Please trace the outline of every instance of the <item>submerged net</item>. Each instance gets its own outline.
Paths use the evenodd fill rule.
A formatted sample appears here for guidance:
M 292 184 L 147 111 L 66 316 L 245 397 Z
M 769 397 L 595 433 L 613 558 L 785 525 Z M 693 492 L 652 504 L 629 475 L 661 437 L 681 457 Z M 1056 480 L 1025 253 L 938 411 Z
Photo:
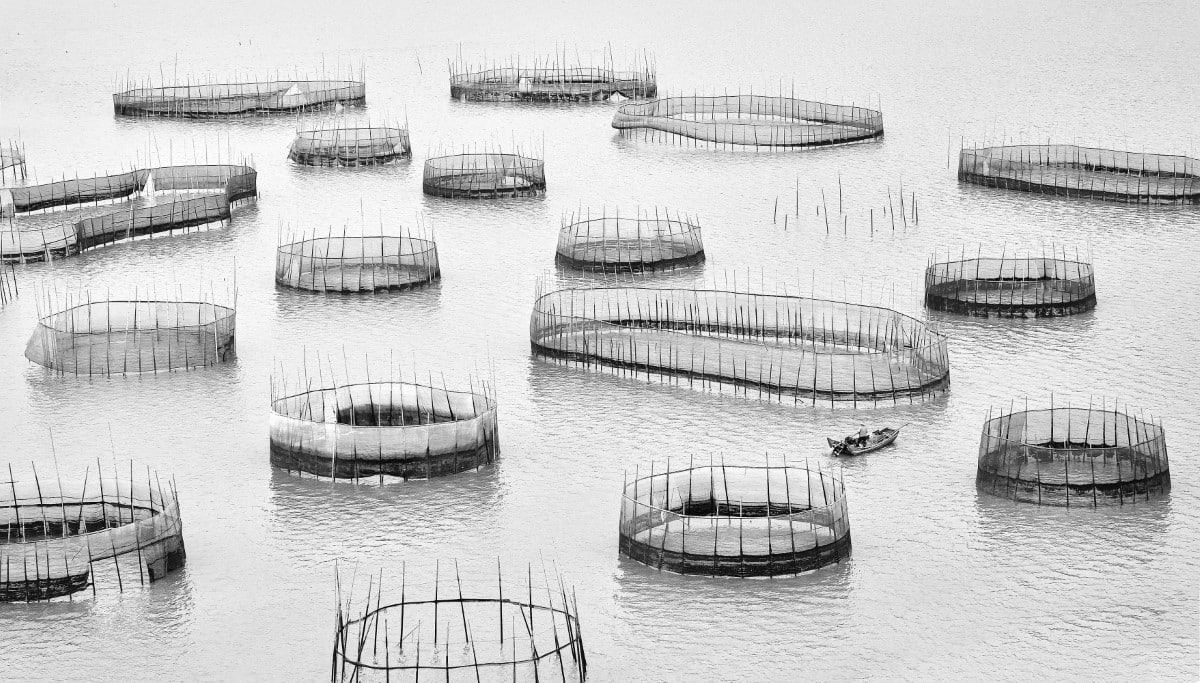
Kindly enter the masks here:
M 288 158 L 301 164 L 328 166 L 354 166 L 380 164 L 400 158 L 411 157 L 409 133 L 405 128 L 383 126 L 368 127 L 338 127 L 299 131 L 289 148 Z
M 683 574 L 745 577 L 796 574 L 849 559 L 851 548 L 847 503 L 842 479 L 807 465 L 753 466 L 706 465 L 671 470 L 669 464 L 663 471 L 635 477 L 624 485 L 620 524 L 620 553 L 657 569 Z
M 322 292 L 365 292 L 395 289 L 405 289 L 430 283 L 441 277 L 436 244 L 433 240 L 406 236 L 343 236 L 307 237 L 278 246 L 276 258 L 275 280 L 277 284 L 299 289 Z
M 590 367 L 612 368 L 649 377 L 685 379 L 689 385 L 745 387 L 779 400 L 806 398 L 870 405 L 886 402 L 915 401 L 945 389 L 949 381 L 947 338 L 918 320 L 884 308 L 802 297 L 708 290 L 613 287 L 560 290 L 537 296 L 531 317 L 530 338 L 535 353 Z
M 542 160 L 516 154 L 500 153 L 466 153 L 456 155 L 437 157 L 426 160 L 423 172 L 423 191 L 428 195 L 455 198 L 531 197 L 545 194 L 546 188 L 545 168 Z
M 487 69 L 461 64 L 451 64 L 450 85 L 451 97 L 465 101 L 592 101 L 609 99 L 616 95 L 625 98 L 641 99 L 654 97 L 657 92 L 655 72 L 652 67 L 635 64 L 631 69 L 619 71 L 608 67 L 560 66 L 556 65 L 527 67 L 513 66 Z
M 184 85 L 138 88 L 112 95 L 116 115 L 198 118 L 241 116 L 320 110 L 341 105 L 361 104 L 365 102 L 365 82 L 350 80 L 280 80 L 276 81 L 222 84 Z
M 829 104 L 779 96 L 747 95 L 703 97 L 673 97 L 621 105 L 614 116 L 612 127 L 625 133 L 639 130 L 720 145 L 764 147 L 806 147 L 838 144 L 871 139 L 883 135 L 882 113 L 862 107 Z
M 925 271 L 925 305 L 931 309 L 967 315 L 1013 317 L 1062 316 L 1090 310 L 1095 307 L 1096 299 L 1093 268 L 1090 263 L 1068 258 L 1064 252 L 1061 257 L 1034 257 L 968 258 L 931 262 Z
M 1094 506 L 1131 503 L 1168 493 L 1171 486 L 1164 430 L 1161 425 L 1123 412 L 1114 407 L 1054 407 L 1047 409 L 1004 412 L 985 421 L 981 436 L 976 487 L 982 492 L 1023 502 L 1063 506 Z
M 235 359 L 235 309 L 207 302 L 148 300 L 89 301 L 71 305 L 40 319 L 26 347 L 25 355 L 29 360 L 62 373 L 85 375 L 106 375 L 139 373 L 205 367 Z
M 1200 160 L 1182 156 L 1135 153 L 1070 145 L 1012 145 L 967 149 L 960 151 L 958 174 L 959 180 L 987 186 L 1058 195 L 1137 203 L 1200 203 Z
M 559 234 L 555 260 L 562 266 L 591 271 L 611 272 L 634 271 L 682 266 L 703 262 L 704 254 L 700 225 L 692 219 L 679 215 L 673 216 L 667 211 L 660 217 L 657 212 L 652 216 L 648 214 L 631 218 L 604 214 L 594 217 L 589 214 L 566 218 Z
M 102 568 L 101 561 L 113 559 L 118 587 L 155 581 L 184 564 L 186 555 L 182 537 L 182 523 L 173 482 L 162 483 L 157 475 L 149 471 L 137 476 L 131 465 L 127 472 L 119 472 L 115 465 L 108 471 L 97 462 L 97 470 L 84 472 L 75 483 L 63 484 L 61 475 L 40 477 L 34 465 L 28 473 L 14 474 L 11 464 L 8 469 L 9 481 L 0 486 L 0 598 L 0 602 L 51 600 L 94 587 L 93 571 Z M 119 558 L 137 560 L 137 574 L 122 576 Z

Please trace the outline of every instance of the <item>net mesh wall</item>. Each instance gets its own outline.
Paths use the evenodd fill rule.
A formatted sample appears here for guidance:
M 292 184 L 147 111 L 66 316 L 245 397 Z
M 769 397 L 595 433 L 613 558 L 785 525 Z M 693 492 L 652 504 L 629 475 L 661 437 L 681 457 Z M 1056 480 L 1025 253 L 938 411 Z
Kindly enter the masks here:
M 545 167 L 542 160 L 516 154 L 500 153 L 466 153 L 455 155 L 437 157 L 426 160 L 423 172 L 423 191 L 429 195 L 454 198 L 483 198 L 540 196 L 546 193 Z
M 324 292 L 363 292 L 408 288 L 430 283 L 441 277 L 436 244 L 433 240 L 406 236 L 344 236 L 308 237 L 282 245 L 277 250 L 275 278 L 277 284 L 304 290 Z
M 108 566 L 101 561 L 113 559 L 118 586 L 151 583 L 184 564 L 185 555 L 179 506 L 172 482 L 164 485 L 154 473 L 117 472 L 118 467 L 103 468 L 98 461 L 96 470 L 89 469 L 76 483 L 62 484 L 60 475 L 39 477 L 35 465 L 27 472 L 15 473 L 11 465 L 7 468 L 8 479 L 0 489 L 0 602 L 48 600 L 78 592 L 94 585 L 93 571 Z M 137 573 L 122 576 L 118 558 L 137 558 Z
M 328 166 L 352 166 L 380 164 L 397 159 L 412 157 L 408 130 L 398 127 L 376 126 L 372 127 L 338 127 L 299 131 L 289 148 L 289 159 L 302 164 Z
M 704 262 L 703 245 L 699 223 L 680 215 L 672 216 L 667 211 L 661 216 L 656 213 L 636 217 L 573 215 L 565 219 L 559 234 L 555 258 L 559 265 L 583 270 L 607 272 L 639 271 L 688 265 Z
M 1122 412 L 1115 407 L 1110 409 L 1090 407 L 1066 407 L 1003 413 L 986 421 L 981 436 L 976 487 L 982 492 L 1019 501 L 1044 505 L 1081 506 L 1121 505 L 1162 495 L 1170 491 L 1170 477 L 1164 431 L 1160 425 Z
M 1182 156 L 1134 153 L 1069 145 L 1013 145 L 966 149 L 960 152 L 958 180 L 993 187 L 1075 197 L 1085 197 L 1121 202 L 1144 203 L 1200 203 L 1200 160 Z
M 801 397 L 868 405 L 888 402 L 913 401 L 946 388 L 949 380 L 947 338 L 919 321 L 889 309 L 802 297 L 707 290 L 616 287 L 557 290 L 536 298 L 530 324 L 531 345 L 536 353 L 586 366 L 607 367 L 658 378 L 683 378 L 691 385 L 729 385 L 753 388 L 770 398 Z
M 365 102 L 365 82 L 349 80 L 278 80 L 261 82 L 218 84 L 184 85 L 132 89 L 113 95 L 115 114 L 129 116 L 154 116 L 188 118 L 201 118 L 256 115 L 319 110 L 341 105 L 361 104 Z
M 273 388 L 270 446 L 272 464 L 288 470 L 335 478 L 363 479 L 371 477 L 430 478 L 475 469 L 493 462 L 499 454 L 496 400 L 487 386 L 463 392 L 403 381 L 378 381 L 313 387 L 307 380 L 299 383 L 306 390 L 292 393 L 282 381 Z
M 626 98 L 642 99 L 655 97 L 657 91 L 655 73 L 649 66 L 620 71 L 605 67 L 567 67 L 563 66 L 505 67 L 485 69 L 466 65 L 452 65 L 450 79 L 451 97 L 465 101 L 591 101 L 608 99 L 616 95 Z
M 828 472 L 806 466 L 743 466 L 707 465 L 671 470 L 669 464 L 663 471 L 637 477 L 624 485 L 620 524 L 620 553 L 652 567 L 682 574 L 747 577 L 797 574 L 850 558 L 851 546 L 847 504 L 842 481 Z
M 566 587 L 561 577 L 550 576 L 544 567 L 504 573 L 498 566 L 490 579 L 460 575 L 456 561 L 453 576 L 445 565 L 435 567 L 433 581 L 417 583 L 405 576 L 398 584 L 399 603 L 384 597 L 382 575 L 373 578 L 364 598 L 342 597 L 340 579 L 331 680 L 337 682 L 364 681 L 413 682 L 428 680 L 468 683 L 503 681 L 579 682 L 586 678 L 587 665 L 574 590 Z
M 207 302 L 147 300 L 106 300 L 75 304 L 41 318 L 26 347 L 25 355 L 29 360 L 62 373 L 89 375 L 127 374 L 204 367 L 233 360 L 235 356 L 235 310 L 231 308 Z
M 646 102 L 637 102 L 620 105 L 611 125 L 622 132 L 644 131 L 720 145 L 766 147 L 805 147 L 829 145 L 872 139 L 883 135 L 882 114 L 878 111 L 856 106 L 837 105 L 778 96 L 748 95 L 719 96 L 669 97 Z
M 1093 268 L 1090 263 L 1066 258 L 1047 257 L 964 258 L 930 263 L 925 271 L 925 305 L 932 309 L 967 315 L 1013 317 L 1063 316 L 1082 312 L 1095 308 L 1096 300 Z

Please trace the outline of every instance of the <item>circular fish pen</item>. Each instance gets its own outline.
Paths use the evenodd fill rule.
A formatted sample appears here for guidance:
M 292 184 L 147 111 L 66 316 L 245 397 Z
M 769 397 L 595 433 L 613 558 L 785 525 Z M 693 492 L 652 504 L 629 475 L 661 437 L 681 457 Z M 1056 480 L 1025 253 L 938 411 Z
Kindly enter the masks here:
M 383 164 L 400 158 L 411 158 L 411 148 L 408 130 L 394 126 L 377 126 L 373 127 L 336 127 L 299 131 L 289 148 L 288 159 L 301 164 L 321 166 L 354 166 Z
M 1047 317 L 1071 315 L 1094 309 L 1096 298 L 1093 266 L 1090 262 L 1068 257 L 1064 251 L 1062 255 L 988 258 L 983 257 L 931 260 L 925 271 L 925 306 L 931 309 L 965 315 L 1007 317 Z
M 451 97 L 462 101 L 503 101 L 572 102 L 605 100 L 617 96 L 634 99 L 653 98 L 657 92 L 654 68 L 647 64 L 635 63 L 629 69 L 619 71 L 608 65 L 599 67 L 550 64 L 521 67 L 514 58 L 512 66 L 485 68 L 459 63 L 451 64 L 450 83 Z
M 517 154 L 501 153 L 465 153 L 431 158 L 424 163 L 422 188 L 425 194 L 442 197 L 460 198 L 534 197 L 544 195 L 546 191 L 545 167 L 542 160 Z
M 977 472 L 977 488 L 981 492 L 1022 502 L 1061 506 L 1087 506 L 1122 505 L 1147 500 L 1169 493 L 1171 485 L 1164 431 L 1161 424 L 1120 411 L 1115 404 L 1111 407 L 1053 407 L 1046 409 L 1003 412 L 986 420 L 982 431 Z
M 366 236 L 328 235 L 306 237 L 279 245 L 276 256 L 275 280 L 278 285 L 314 292 L 369 292 L 385 290 L 401 290 L 425 285 L 439 279 L 441 274 L 435 240 L 402 235 L 396 236 Z
M 533 353 L 569 363 L 704 388 L 729 385 L 774 400 L 848 402 L 855 407 L 917 401 L 944 390 L 950 384 L 947 338 L 920 321 L 890 309 L 804 297 L 710 290 L 609 287 L 559 290 L 536 296 L 530 323 L 530 336 Z
M 543 566 L 505 574 L 494 564 L 495 577 L 461 576 L 455 561 L 453 577 L 444 565 L 434 567 L 434 580 L 418 584 L 403 575 L 398 588 L 399 601 L 385 597 L 380 574 L 368 589 L 364 598 L 343 597 L 339 578 L 331 681 L 505 681 L 580 682 L 586 679 L 587 664 L 574 589 L 568 589 L 561 577 L 551 577 Z
M 114 113 L 119 116 L 151 116 L 175 118 L 205 118 L 238 117 L 313 111 L 365 103 L 365 83 L 359 80 L 277 80 L 272 81 L 217 84 L 204 84 L 133 88 L 113 95 Z
M 566 217 L 559 233 L 555 260 L 560 266 L 588 271 L 611 272 L 636 272 L 693 265 L 704 261 L 704 251 L 700 225 L 694 220 L 678 214 L 673 216 L 667 211 L 660 216 L 657 211 L 653 215 L 647 214 L 629 218 L 604 214 L 594 217 L 589 214 Z
M 1091 198 L 1125 203 L 1200 204 L 1200 160 L 1183 156 L 1137 153 L 1069 145 L 1005 145 L 960 150 L 958 180 L 991 187 L 1071 197 Z
M 714 576 L 757 577 L 797 574 L 847 560 L 852 552 L 846 495 L 841 478 L 807 465 L 748 466 L 704 465 L 672 470 L 669 463 L 663 471 L 635 475 L 632 482 L 625 480 L 621 509 L 619 550 L 622 555 L 657 569 L 675 573 Z
M 25 355 L 30 361 L 64 374 L 103 375 L 142 373 L 205 367 L 231 361 L 236 357 L 235 348 L 236 314 L 234 308 L 203 301 L 130 300 L 89 300 L 84 303 L 71 304 L 40 319 L 26 347 Z
M 28 473 L 15 474 L 9 465 L 9 480 L 0 490 L 0 602 L 25 602 L 49 600 L 96 588 L 95 573 L 111 567 L 118 588 L 156 581 L 185 563 L 186 555 L 182 535 L 182 522 L 173 482 L 163 483 L 155 473 L 118 472 L 116 466 L 107 471 L 97 463 L 97 469 L 90 468 L 77 483 L 63 485 L 61 475 L 40 476 L 34 465 Z
M 641 129 L 648 136 L 661 134 L 669 138 L 699 141 L 718 146 L 743 146 L 761 148 L 799 148 L 841 144 L 873 139 L 883 135 L 882 112 L 862 107 L 830 104 L 779 96 L 749 95 L 669 97 L 645 102 L 633 102 L 621 105 L 614 116 L 611 126 L 625 134 L 634 134 Z
M 427 479 L 477 469 L 494 462 L 499 454 L 496 399 L 487 384 L 467 390 L 450 390 L 407 381 L 369 381 L 341 384 L 331 379 L 324 386 L 310 376 L 295 385 L 303 391 L 291 391 L 283 380 L 273 382 L 270 427 L 270 454 L 272 465 L 291 471 L 325 477 L 360 480 L 374 477 L 422 478 Z

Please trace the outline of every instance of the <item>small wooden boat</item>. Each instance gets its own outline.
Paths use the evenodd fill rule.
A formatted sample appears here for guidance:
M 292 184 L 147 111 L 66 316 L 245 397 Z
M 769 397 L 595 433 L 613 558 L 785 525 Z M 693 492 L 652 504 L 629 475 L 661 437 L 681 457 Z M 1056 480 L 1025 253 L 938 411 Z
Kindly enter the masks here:
M 866 444 L 861 446 L 851 446 L 850 442 L 857 439 L 857 435 L 851 435 L 839 441 L 829 438 L 827 440 L 834 456 L 855 456 L 873 452 L 891 444 L 895 441 L 903 427 L 899 428 L 884 427 L 871 433 Z

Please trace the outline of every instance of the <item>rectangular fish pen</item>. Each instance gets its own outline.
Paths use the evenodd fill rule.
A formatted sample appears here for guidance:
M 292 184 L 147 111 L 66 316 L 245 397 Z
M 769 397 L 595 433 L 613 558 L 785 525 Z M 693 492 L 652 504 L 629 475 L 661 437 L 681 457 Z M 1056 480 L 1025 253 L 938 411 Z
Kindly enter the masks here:
M 635 57 L 631 64 L 620 70 L 616 69 L 611 55 L 606 52 L 600 66 L 571 63 L 564 53 L 546 59 L 510 57 L 501 64 L 467 64 L 460 59 L 449 63 L 451 98 L 463 101 L 502 101 L 569 102 L 652 98 L 657 94 L 656 71 L 652 58 L 645 54 Z

